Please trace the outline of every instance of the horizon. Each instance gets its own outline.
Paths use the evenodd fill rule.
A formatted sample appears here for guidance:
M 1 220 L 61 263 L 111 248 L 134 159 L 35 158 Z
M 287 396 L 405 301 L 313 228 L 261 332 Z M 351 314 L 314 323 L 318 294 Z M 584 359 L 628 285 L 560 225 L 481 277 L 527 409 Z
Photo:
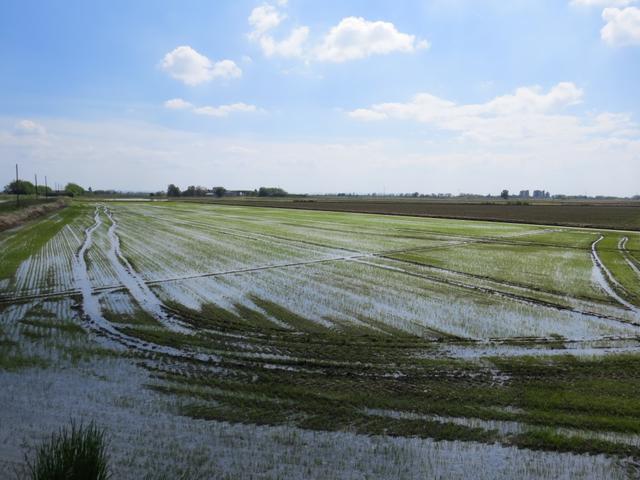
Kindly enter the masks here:
M 0 37 L 5 73 L 0 79 L 0 147 L 2 187 L 15 179 L 14 163 L 20 164 L 21 179 L 32 181 L 34 174 L 59 183 L 75 182 L 95 190 L 160 191 L 172 182 L 183 188 L 192 184 L 221 185 L 233 190 L 272 184 L 293 193 L 452 192 L 515 192 L 534 188 L 567 195 L 632 197 L 640 193 L 640 98 L 636 92 L 640 71 L 640 2 L 629 0 L 579 0 L 530 2 L 410 1 L 390 6 L 384 2 L 329 2 L 318 5 L 306 0 L 209 2 L 65 3 L 27 1 L 0 6 Z

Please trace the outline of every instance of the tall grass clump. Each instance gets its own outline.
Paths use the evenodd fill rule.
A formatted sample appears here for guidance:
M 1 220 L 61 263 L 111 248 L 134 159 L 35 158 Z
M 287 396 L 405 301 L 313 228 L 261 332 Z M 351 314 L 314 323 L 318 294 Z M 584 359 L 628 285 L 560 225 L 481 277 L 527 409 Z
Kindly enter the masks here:
M 70 426 L 61 428 L 58 432 L 52 434 L 50 439 L 39 446 L 33 460 L 27 460 L 27 477 L 31 480 L 106 480 L 110 478 L 106 448 L 105 432 L 92 422 L 88 426 L 78 425 L 73 421 Z

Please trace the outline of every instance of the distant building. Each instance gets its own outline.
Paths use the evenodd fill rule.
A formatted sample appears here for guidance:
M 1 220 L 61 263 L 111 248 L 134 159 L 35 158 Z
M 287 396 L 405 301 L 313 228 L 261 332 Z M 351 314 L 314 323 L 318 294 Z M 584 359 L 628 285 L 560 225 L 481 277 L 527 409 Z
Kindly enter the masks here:
M 533 198 L 536 199 L 550 198 L 550 193 L 544 190 L 534 190 L 533 194 Z
M 530 194 L 529 190 L 521 190 L 519 193 L 519 197 L 522 198 L 530 198 Z
M 257 193 L 256 192 L 252 190 L 225 190 L 222 196 L 229 197 L 249 196 L 253 196 Z M 213 190 L 208 190 L 206 194 L 206 196 L 216 196 Z
M 246 196 L 255 195 L 255 192 L 252 190 L 227 190 L 224 195 L 227 196 L 235 197 L 240 196 Z

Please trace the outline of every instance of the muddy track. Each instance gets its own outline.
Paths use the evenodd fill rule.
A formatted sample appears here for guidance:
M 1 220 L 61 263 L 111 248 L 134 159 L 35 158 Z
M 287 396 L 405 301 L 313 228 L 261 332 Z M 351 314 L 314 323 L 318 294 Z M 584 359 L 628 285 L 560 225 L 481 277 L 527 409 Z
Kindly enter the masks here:
M 113 269 L 116 273 L 119 280 L 143 311 L 147 313 L 163 325 L 163 327 L 172 332 L 188 334 L 193 332 L 189 328 L 180 321 L 171 315 L 167 314 L 162 303 L 150 289 L 141 276 L 136 272 L 128 261 L 123 255 L 120 248 L 120 241 L 116 231 L 118 225 L 111 212 L 105 208 L 104 212 L 111 222 L 111 225 L 108 231 L 110 246 L 107 256 Z
M 600 258 L 597 251 L 597 244 L 605 237 L 601 235 L 598 239 L 593 242 L 591 247 L 592 259 L 598 273 L 597 279 L 600 286 L 604 291 L 619 303 L 634 313 L 640 318 L 640 309 L 624 299 L 616 292 L 614 286 L 624 291 L 624 288 L 615 278 L 608 268 L 604 264 Z
M 99 335 L 117 343 L 127 348 L 146 353 L 157 353 L 181 359 L 188 359 L 211 363 L 216 363 L 221 360 L 218 356 L 174 348 L 143 341 L 137 338 L 122 333 L 102 315 L 98 299 L 93 292 L 90 281 L 86 261 L 86 254 L 93 244 L 93 234 L 102 224 L 100 213 L 100 207 L 97 206 L 94 217 L 94 224 L 85 230 L 85 238 L 83 243 L 73 260 L 73 276 L 82 299 L 79 305 L 85 325 L 92 331 Z
M 629 266 L 635 273 L 640 281 L 640 268 L 636 264 L 635 257 L 627 250 L 626 245 L 628 241 L 628 237 L 624 237 L 620 239 L 618 244 L 618 248 L 621 252 L 626 262 Z

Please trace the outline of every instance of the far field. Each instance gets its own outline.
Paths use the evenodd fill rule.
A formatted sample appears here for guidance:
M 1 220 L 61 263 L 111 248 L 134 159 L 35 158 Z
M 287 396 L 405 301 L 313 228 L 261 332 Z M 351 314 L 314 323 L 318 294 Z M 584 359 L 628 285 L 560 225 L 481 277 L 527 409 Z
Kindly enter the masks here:
M 520 200 L 516 199 L 505 201 L 493 199 L 489 200 L 430 199 L 379 197 L 322 197 L 291 197 L 277 198 L 255 197 L 212 199 L 193 199 L 198 202 L 204 201 L 225 204 L 313 210 L 447 218 L 583 227 L 640 230 L 640 200 L 581 200 L 573 201 L 551 200 Z
M 21 463 L 21 448 L 75 415 L 96 419 L 109 430 L 121 478 L 141 478 L 150 464 L 164 473 L 236 478 L 352 478 L 344 472 L 363 472 L 370 478 L 459 477 L 462 472 L 477 468 L 479 478 L 635 478 L 640 452 L 640 233 L 627 230 L 587 229 L 542 225 L 367 214 L 299 209 L 176 202 L 76 202 L 43 219 L 0 234 L 0 386 L 0 468 Z M 622 224 L 629 228 L 640 228 L 635 209 Z M 622 222 L 604 214 L 593 222 Z M 135 456 L 126 446 L 135 442 Z

